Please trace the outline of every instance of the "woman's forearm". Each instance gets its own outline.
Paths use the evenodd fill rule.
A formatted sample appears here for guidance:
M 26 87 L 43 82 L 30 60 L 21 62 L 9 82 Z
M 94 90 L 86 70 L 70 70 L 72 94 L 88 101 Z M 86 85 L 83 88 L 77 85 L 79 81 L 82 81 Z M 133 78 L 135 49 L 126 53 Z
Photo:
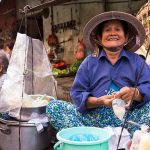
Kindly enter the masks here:
M 95 97 L 88 97 L 86 104 L 86 107 L 89 108 L 95 108 L 101 106 L 113 107 L 112 106 L 112 102 L 114 98 L 114 96 L 112 95 L 103 95 L 105 96 Z
M 87 101 L 86 102 L 86 107 L 89 108 L 95 108 L 99 106 L 103 105 L 103 100 L 99 98 L 95 97 L 88 97 Z

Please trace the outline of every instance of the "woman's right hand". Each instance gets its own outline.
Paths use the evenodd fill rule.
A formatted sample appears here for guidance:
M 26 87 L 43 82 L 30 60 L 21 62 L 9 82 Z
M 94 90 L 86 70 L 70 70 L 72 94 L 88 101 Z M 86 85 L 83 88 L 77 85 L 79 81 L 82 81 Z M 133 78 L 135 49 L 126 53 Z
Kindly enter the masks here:
M 108 107 L 112 107 L 112 101 L 114 100 L 114 96 L 112 95 L 105 95 L 103 96 L 102 96 L 98 98 L 97 99 L 97 103 Z
M 114 98 L 114 96 L 112 95 L 106 95 L 102 96 L 97 98 L 98 97 L 88 97 L 86 104 L 86 107 L 89 108 L 95 108 L 101 106 L 113 107 L 112 106 L 112 102 Z

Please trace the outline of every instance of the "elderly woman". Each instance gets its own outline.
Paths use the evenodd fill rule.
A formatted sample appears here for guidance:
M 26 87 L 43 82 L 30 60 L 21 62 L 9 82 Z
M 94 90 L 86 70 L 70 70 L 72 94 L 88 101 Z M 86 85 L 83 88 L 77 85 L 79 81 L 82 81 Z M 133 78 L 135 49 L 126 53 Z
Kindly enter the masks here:
M 93 54 L 86 57 L 86 58 L 80 66 L 76 75 L 71 91 L 71 96 L 73 100 L 74 104 L 69 104 L 63 101 L 54 100 L 50 102 L 47 108 L 47 113 L 49 117 L 50 122 L 55 128 L 59 130 L 63 128 L 78 126 L 89 126 L 104 127 L 108 126 L 117 127 L 122 125 L 122 121 L 117 118 L 114 113 L 112 107 L 112 103 L 115 98 L 121 99 L 126 103 L 125 107 L 129 106 L 133 98 L 132 108 L 127 118 L 140 124 L 144 123 L 150 126 L 150 116 L 149 112 L 150 108 L 150 77 L 149 79 L 150 72 L 150 68 L 143 59 L 133 52 L 137 50 L 143 43 L 145 39 L 145 32 L 144 28 L 140 22 L 133 16 L 129 14 L 121 12 L 115 11 L 102 13 L 96 16 L 89 21 L 85 27 L 83 35 L 84 35 L 84 40 L 87 48 L 93 50 Z M 125 126 L 131 134 L 138 128 L 129 124 Z
M 0 50 L 0 90 L 1 90 L 4 80 L 6 76 L 6 72 L 8 67 L 9 62 L 5 53 L 3 50 Z

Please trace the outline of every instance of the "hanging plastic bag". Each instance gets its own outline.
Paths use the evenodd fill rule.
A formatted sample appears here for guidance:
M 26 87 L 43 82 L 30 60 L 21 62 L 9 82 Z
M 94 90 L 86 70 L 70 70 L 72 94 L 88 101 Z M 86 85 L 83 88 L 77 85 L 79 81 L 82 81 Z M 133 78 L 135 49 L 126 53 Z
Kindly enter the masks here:
M 0 92 L 0 112 L 8 112 L 13 116 L 18 116 L 20 112 L 20 109 L 22 105 L 22 100 L 25 95 L 26 99 L 29 95 L 40 94 L 46 94 L 52 96 L 56 98 L 56 84 L 57 84 L 53 76 L 52 75 L 52 69 L 49 61 L 47 55 L 45 48 L 40 40 L 36 39 L 33 39 L 24 34 L 22 34 L 18 33 L 17 36 L 16 40 L 12 53 L 9 65 L 7 71 L 6 78 L 4 81 L 4 83 Z

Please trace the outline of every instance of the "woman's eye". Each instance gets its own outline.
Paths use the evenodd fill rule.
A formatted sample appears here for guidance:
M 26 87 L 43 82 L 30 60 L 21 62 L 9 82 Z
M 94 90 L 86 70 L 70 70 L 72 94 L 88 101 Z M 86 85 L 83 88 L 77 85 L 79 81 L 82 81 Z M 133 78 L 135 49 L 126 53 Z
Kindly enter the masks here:
M 107 32 L 111 31 L 111 29 L 106 29 L 103 31 Z
M 121 29 L 120 28 L 116 28 L 116 31 L 121 31 Z
M 105 27 L 104 32 L 116 32 L 114 31 L 118 32 L 122 31 L 122 28 L 113 28 L 115 29 L 110 28 L 106 28 Z

